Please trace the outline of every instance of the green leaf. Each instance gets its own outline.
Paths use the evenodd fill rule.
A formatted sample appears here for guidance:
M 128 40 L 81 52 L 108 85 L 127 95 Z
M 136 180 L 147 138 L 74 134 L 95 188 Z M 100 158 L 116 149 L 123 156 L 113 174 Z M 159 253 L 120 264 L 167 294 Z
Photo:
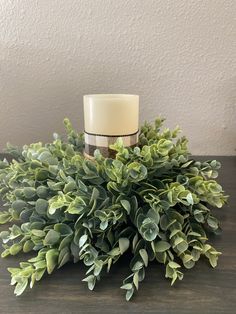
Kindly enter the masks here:
M 54 225 L 54 230 L 58 232 L 63 236 L 69 235 L 73 233 L 73 231 L 70 226 L 64 223 L 58 223 Z
M 11 206 L 12 206 L 12 208 L 16 210 L 18 212 L 19 212 L 24 209 L 27 205 L 27 203 L 25 201 L 21 200 L 17 200 L 13 202 Z
M 8 213 L 0 213 L 0 224 L 4 224 L 9 221 L 11 220 L 11 215 Z
M 46 260 L 47 270 L 48 274 L 51 274 L 56 266 L 58 266 L 58 257 L 59 253 L 57 249 L 49 249 L 51 250 L 47 251 L 46 256 Z
M 185 254 L 182 260 L 185 267 L 185 268 L 189 269 L 193 267 L 195 264 L 194 258 L 189 254 Z
M 194 203 L 193 198 L 191 193 L 189 193 L 186 197 L 187 202 L 191 205 L 195 204 Z
M 149 241 L 153 241 L 157 236 L 159 231 L 158 225 L 151 219 L 149 218 L 147 218 L 143 220 L 140 227 L 140 232 L 145 240 Z
M 120 255 L 120 248 L 116 247 L 118 248 L 113 248 L 112 250 L 108 252 L 109 255 L 114 257 Z
M 65 186 L 63 190 L 65 194 L 66 193 L 67 193 L 72 191 L 76 189 L 77 187 L 76 183 L 73 181 L 68 182 Z
M 36 192 L 35 188 L 29 187 L 25 187 L 23 190 L 23 191 L 25 198 L 30 200 L 33 199 L 36 194 Z
M 142 268 L 138 271 L 138 274 L 139 282 L 143 281 L 145 277 L 145 270 L 146 269 Z
M 102 269 L 103 265 L 103 261 L 101 260 L 97 260 L 97 262 L 96 260 L 94 264 L 95 266 L 94 271 L 94 275 L 97 276 L 99 275 Z
M 195 210 L 194 213 L 194 218 L 195 218 L 197 222 L 202 223 L 204 222 L 204 216 L 201 210 Z
M 10 253 L 9 249 L 5 249 L 1 254 L 1 257 L 4 258 L 10 255 Z
M 34 244 L 32 240 L 28 240 L 24 243 L 23 248 L 23 252 L 26 253 L 27 253 L 33 250 L 34 246 Z
M 39 198 L 36 202 L 35 207 L 36 212 L 40 215 L 45 215 L 47 213 L 48 205 L 48 201 L 44 199 Z
M 79 247 L 83 247 L 83 246 L 86 242 L 88 238 L 88 236 L 89 235 L 85 234 L 79 239 Z
M 182 267 L 177 263 L 172 261 L 171 260 L 168 264 L 170 268 L 174 269 Z
M 105 230 L 108 226 L 108 221 L 106 220 L 104 221 L 102 221 L 99 226 L 100 226 L 101 231 L 102 230 Z
M 132 289 L 133 285 L 130 283 L 128 283 L 123 285 L 119 288 L 126 290 L 128 290 Z
M 87 282 L 89 290 L 93 290 L 96 283 L 96 277 L 93 275 L 89 275 L 89 276 L 83 279 L 82 281 Z
M 128 238 L 120 238 L 119 240 L 119 244 L 120 254 L 123 254 L 129 247 L 130 242 Z
M 176 246 L 176 250 L 177 249 L 179 254 L 183 253 L 184 252 L 188 249 L 188 243 L 186 241 L 182 241 L 181 243 Z
M 40 269 L 36 271 L 35 276 L 36 281 L 42 280 L 41 279 L 44 274 L 46 269 L 44 268 L 45 269 Z
M 34 262 L 34 266 L 37 270 L 40 269 L 45 269 L 46 267 L 46 261 L 45 260 L 41 260 L 39 261 L 35 263 Z
M 31 230 L 32 235 L 42 238 L 45 237 L 46 234 L 45 231 L 41 230 L 40 230 L 35 229 Z
M 11 267 L 7 268 L 7 269 L 13 276 L 17 275 L 20 271 L 22 269 L 18 268 L 9 268 Z
M 86 192 L 88 191 L 87 187 L 84 183 L 84 182 L 78 179 L 77 182 L 78 186 L 81 191 Z
M 29 209 L 23 209 L 25 210 L 21 211 L 20 216 L 20 220 L 23 222 L 27 222 L 29 221 L 31 216 L 32 216 L 33 210 L 28 208 Z
M 218 221 L 215 217 L 211 216 L 210 215 L 207 219 L 207 222 L 210 227 L 215 230 L 216 229 L 218 229 Z
M 71 236 L 73 235 L 68 235 L 64 237 L 61 241 L 58 250 L 59 248 L 59 251 L 63 249 L 65 247 L 69 247 L 71 243 L 73 237 Z
M 15 288 L 14 292 L 16 296 L 18 296 L 22 294 L 26 288 L 28 284 L 28 279 L 26 278 L 21 278 L 20 282 L 18 282 Z
M 132 289 L 128 290 L 127 289 L 126 296 L 126 301 L 129 301 L 133 295 L 134 291 L 133 287 Z
M 183 238 L 179 237 L 177 237 L 174 242 L 174 249 L 177 250 L 179 254 L 183 253 L 184 252 L 188 249 L 188 244 Z
M 22 231 L 20 227 L 19 226 L 14 224 L 11 228 L 11 239 L 14 239 L 19 236 L 22 235 Z
M 131 209 L 130 202 L 126 200 L 121 200 L 121 203 L 123 207 L 127 212 L 129 214 Z
M 19 253 L 22 249 L 22 244 L 18 243 L 16 243 L 12 245 L 9 249 L 9 251 L 11 255 L 15 255 Z
M 4 243 L 8 242 L 10 233 L 9 231 L 1 231 L 0 233 L 0 237 L 3 241 L 3 243 Z
M 138 234 L 136 233 L 134 237 L 132 242 L 132 246 L 133 250 L 135 250 L 137 242 L 138 242 Z
M 139 272 L 135 272 L 133 278 L 133 282 L 137 290 L 138 290 L 139 284 Z
M 133 265 L 132 270 L 134 272 L 138 271 L 143 268 L 143 262 L 139 261 L 138 261 Z
M 44 240 L 44 245 L 52 245 L 56 244 L 59 240 L 61 236 L 59 232 L 56 231 L 51 229 L 51 230 L 48 231 Z
M 47 179 L 49 174 L 47 170 L 43 169 L 40 169 L 36 171 L 35 179 L 38 181 L 43 181 Z
M 163 252 L 167 250 L 171 247 L 170 243 L 169 243 L 165 241 L 159 241 L 155 243 L 155 251 L 158 252 Z
M 59 254 L 58 261 L 58 265 L 59 263 L 58 268 L 59 268 L 66 264 L 66 263 L 70 261 L 70 258 L 71 256 L 69 251 L 68 248 L 64 248 L 66 249 L 66 252 L 61 251 Z
M 38 196 L 38 197 L 43 199 L 47 198 L 49 191 L 47 187 L 43 186 L 39 186 L 38 188 L 37 186 L 36 192 Z
M 92 191 L 92 196 L 91 194 L 90 202 L 94 201 L 95 200 L 99 197 L 99 193 L 100 194 L 98 189 L 95 187 L 94 187 Z
M 146 250 L 145 249 L 141 249 L 140 248 L 139 253 L 141 256 L 145 266 L 147 267 L 148 265 L 148 255 Z
M 53 202 L 50 203 L 49 208 L 49 214 L 52 215 L 57 211 L 55 210 L 62 208 L 64 206 L 64 202 L 63 202 L 60 200 Z
M 172 276 L 171 286 L 174 284 L 178 277 L 177 272 L 175 271 Z
M 212 267 L 215 268 L 217 266 L 218 256 L 216 255 L 210 255 L 209 257 L 209 261 Z

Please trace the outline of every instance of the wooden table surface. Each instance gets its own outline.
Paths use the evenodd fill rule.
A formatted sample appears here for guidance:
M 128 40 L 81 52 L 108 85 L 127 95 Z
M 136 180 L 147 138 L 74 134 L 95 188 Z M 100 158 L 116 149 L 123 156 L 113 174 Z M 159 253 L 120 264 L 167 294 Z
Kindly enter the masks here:
M 215 210 L 215 214 L 221 219 L 223 231 L 222 235 L 213 237 L 211 240 L 217 249 L 224 254 L 220 257 L 217 269 L 212 269 L 204 259 L 200 260 L 193 269 L 185 271 L 184 279 L 171 287 L 169 280 L 164 278 L 164 268 L 155 262 L 148 267 L 145 280 L 140 286 L 140 290 L 130 302 L 126 302 L 124 298 L 124 292 L 119 288 L 124 277 L 129 273 L 128 262 L 124 256 L 121 263 L 116 264 L 110 274 L 103 277 L 92 292 L 88 290 L 86 284 L 80 281 L 84 277 L 85 269 L 81 263 L 66 265 L 61 269 L 49 276 L 45 276 L 33 289 L 28 289 L 21 297 L 15 297 L 13 293 L 13 287 L 9 285 L 10 276 L 6 269 L 8 267 L 15 267 L 21 261 L 26 259 L 27 255 L 6 258 L 0 260 L 0 314 L 43 313 L 59 313 L 63 314 L 76 313 L 147 313 L 179 313 L 183 314 L 188 313 L 236 313 L 236 192 L 236 157 L 216 157 L 222 164 L 219 180 L 227 194 L 231 196 L 229 200 L 229 206 Z M 202 159 L 210 159 L 206 157 Z

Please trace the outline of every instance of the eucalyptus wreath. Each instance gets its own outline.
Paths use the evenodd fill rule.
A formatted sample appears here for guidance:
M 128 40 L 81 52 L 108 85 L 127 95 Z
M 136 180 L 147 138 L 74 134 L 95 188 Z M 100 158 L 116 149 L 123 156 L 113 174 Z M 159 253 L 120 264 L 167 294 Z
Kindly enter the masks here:
M 215 160 L 200 162 L 193 159 L 187 150 L 187 138 L 179 136 L 179 127 L 172 130 L 162 128 L 163 119 L 159 118 L 153 124 L 145 123 L 141 128 L 137 147 L 133 148 L 124 147 L 122 140 L 118 139 L 110 148 L 116 152 L 115 159 L 103 157 L 99 150 L 95 151 L 93 160 L 86 159 L 83 155 L 84 142 L 83 135 L 76 132 L 68 119 L 64 120 L 67 135 L 65 139 L 54 133 L 54 142 L 43 145 L 41 142 L 23 146 L 22 150 L 8 144 L 7 150 L 12 157 L 12 161 L 0 160 L 0 192 L 8 210 L 0 210 L 0 224 L 13 224 L 0 234 L 4 250 L 1 255 L 3 258 L 23 252 L 35 251 L 35 256 L 20 264 L 18 268 L 7 268 L 11 274 L 11 284 L 15 286 L 15 295 L 21 295 L 27 286 L 33 287 L 46 273 L 50 274 L 70 261 L 76 263 L 81 261 L 88 267 L 84 280 L 91 291 L 104 272 L 108 272 L 124 253 L 130 258 L 130 273 L 123 281 L 121 287 L 126 293 L 126 301 L 130 299 L 144 279 L 149 262 L 154 261 L 165 265 L 165 277 L 171 279 L 171 286 L 178 279 L 183 279 L 182 268 L 192 269 L 201 256 L 205 256 L 212 267 L 216 267 L 218 258 L 221 253 L 209 244 L 207 236 L 210 232 L 219 233 L 219 223 L 212 211 L 213 207 L 221 208 L 227 201 L 221 186 L 215 181 L 221 164 Z

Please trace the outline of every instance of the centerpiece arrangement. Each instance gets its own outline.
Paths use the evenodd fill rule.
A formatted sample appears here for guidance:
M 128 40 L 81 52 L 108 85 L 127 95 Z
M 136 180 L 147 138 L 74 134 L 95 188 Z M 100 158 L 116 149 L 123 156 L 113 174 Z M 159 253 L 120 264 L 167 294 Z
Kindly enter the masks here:
M 65 139 L 54 133 L 54 141 L 43 145 L 41 142 L 25 146 L 21 149 L 8 145 L 11 161 L 5 159 L 0 162 L 0 192 L 8 210 L 0 210 L 0 224 L 13 224 L 0 234 L 4 250 L 1 256 L 15 255 L 21 252 L 35 252 L 35 256 L 23 262 L 16 268 L 8 268 L 12 278 L 10 283 L 15 286 L 15 294 L 20 295 L 28 286 L 33 287 L 46 273 L 50 274 L 68 262 L 83 263 L 88 267 L 84 280 L 92 291 L 104 272 L 108 272 L 124 253 L 130 252 L 130 272 L 120 285 L 126 292 L 126 297 L 128 301 L 144 279 L 149 262 L 155 261 L 165 265 L 165 277 L 171 279 L 171 284 L 183 278 L 182 268 L 192 268 L 201 257 L 206 257 L 212 267 L 216 266 L 219 253 L 208 241 L 209 232 L 218 233 L 220 229 L 218 220 L 214 216 L 213 207 L 221 207 L 228 201 L 220 185 L 215 181 L 220 164 L 215 160 L 203 162 L 195 161 L 188 152 L 186 137 L 179 137 L 179 128 L 172 130 L 162 128 L 163 119 L 157 118 L 153 124 L 145 123 L 137 134 L 137 97 L 128 98 L 130 114 L 134 112 L 132 116 L 122 118 L 122 108 L 115 104 L 123 101 L 113 97 L 110 101 L 111 106 L 106 105 L 105 112 L 113 108 L 113 114 L 116 106 L 120 108 L 115 114 L 118 121 L 117 125 L 102 114 L 104 121 L 101 126 L 105 131 L 99 135 L 94 122 L 98 116 L 92 114 L 96 102 L 105 103 L 98 97 L 88 97 L 85 102 L 85 135 L 76 133 L 68 119 L 64 120 L 67 135 Z M 109 124 L 113 131 L 109 135 Z M 116 133 L 119 127 L 123 133 Z M 123 127 L 128 123 L 128 129 Z

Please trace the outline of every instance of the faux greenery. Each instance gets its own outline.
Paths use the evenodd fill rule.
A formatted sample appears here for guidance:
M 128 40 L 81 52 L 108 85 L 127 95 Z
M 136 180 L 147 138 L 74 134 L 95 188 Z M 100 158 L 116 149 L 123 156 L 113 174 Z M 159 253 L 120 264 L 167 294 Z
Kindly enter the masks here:
M 213 216 L 212 207 L 222 207 L 228 198 L 223 193 L 222 188 L 215 180 L 220 164 L 216 161 L 199 162 L 192 159 L 187 149 L 187 140 L 183 137 L 179 138 L 179 129 L 172 130 L 167 129 L 161 130 L 163 119 L 157 119 L 154 125 L 146 123 L 141 127 L 138 146 L 134 148 L 125 148 L 120 138 L 111 148 L 117 152 L 115 159 L 105 158 L 96 150 L 94 160 L 85 159 L 83 155 L 83 135 L 75 133 L 68 119 L 64 120 L 68 137 L 66 141 L 54 133 L 54 142 L 45 145 L 38 143 L 24 146 L 22 150 L 9 145 L 8 152 L 14 157 L 10 163 L 6 160 L 0 161 L 0 191 L 8 209 L 0 212 L 0 224 L 14 222 L 6 231 L 0 233 L 4 249 L 1 257 L 34 251 L 36 256 L 20 264 L 18 268 L 9 268 L 12 277 L 11 284 L 15 286 L 15 294 L 20 295 L 28 285 L 32 288 L 46 273 L 50 274 L 71 260 L 75 263 L 82 261 L 88 268 L 84 281 L 88 283 L 88 288 L 92 290 L 104 271 L 109 272 L 113 264 L 117 262 L 122 255 L 129 251 L 132 255 L 130 262 L 130 273 L 120 287 L 126 291 L 126 299 L 129 300 L 144 278 L 149 262 L 154 260 L 165 265 L 165 277 L 170 279 L 172 285 L 177 279 L 182 280 L 183 276 L 181 268 L 192 268 L 201 256 L 205 256 L 213 268 L 216 266 L 218 257 L 221 253 L 217 251 L 209 244 L 207 236 L 209 232 L 219 233 L 219 221 Z

